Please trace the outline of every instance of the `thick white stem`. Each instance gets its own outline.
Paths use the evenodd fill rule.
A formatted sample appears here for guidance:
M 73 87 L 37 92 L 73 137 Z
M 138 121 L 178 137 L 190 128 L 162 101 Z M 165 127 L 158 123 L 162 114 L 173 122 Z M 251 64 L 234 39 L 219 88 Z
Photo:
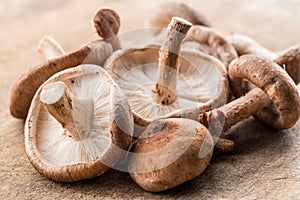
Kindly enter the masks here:
M 69 91 L 65 83 L 61 82 L 53 82 L 45 85 L 41 92 L 40 100 L 45 106 L 48 111 L 66 130 L 66 134 L 75 140 L 82 140 L 88 136 L 92 130 L 92 123 L 94 116 L 94 104 L 93 100 L 89 98 L 85 99 L 80 99 L 73 96 Z

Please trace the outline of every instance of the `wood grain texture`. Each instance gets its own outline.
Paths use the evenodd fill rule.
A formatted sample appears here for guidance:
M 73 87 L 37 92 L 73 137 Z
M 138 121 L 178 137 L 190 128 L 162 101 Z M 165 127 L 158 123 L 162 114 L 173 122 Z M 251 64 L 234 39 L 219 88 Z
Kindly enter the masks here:
M 141 27 L 149 9 L 162 1 L 157 0 L 147 1 L 129 0 L 125 2 L 114 0 L 109 1 L 99 0 L 84 1 L 79 0 L 69 1 L 65 0 L 43 1 L 28 0 L 24 1 L 10 0 L 2 0 L 0 4 L 0 22 L 1 26 L 0 39 L 0 145 L 0 199 L 89 199 L 93 198 L 100 199 L 198 199 L 297 199 L 300 195 L 300 135 L 300 122 L 294 127 L 285 131 L 277 131 L 265 126 L 256 120 L 251 118 L 235 126 L 225 136 L 236 141 L 236 148 L 233 154 L 227 155 L 214 155 L 211 164 L 202 175 L 182 185 L 164 193 L 154 194 L 144 191 L 135 184 L 127 173 L 111 170 L 102 176 L 90 180 L 67 184 L 62 184 L 50 181 L 40 174 L 32 167 L 25 154 L 23 140 L 23 121 L 12 118 L 9 114 L 8 107 L 8 98 L 12 83 L 17 76 L 27 68 L 38 64 L 44 58 L 35 52 L 36 46 L 44 34 L 52 35 L 66 51 L 70 51 L 97 37 L 92 31 L 90 22 L 95 12 L 102 6 L 111 7 L 120 12 L 121 20 L 121 32 Z M 243 1 L 233 0 L 222 1 L 216 0 L 187 0 L 195 9 L 199 9 L 211 22 L 212 26 L 218 28 L 222 33 L 239 32 L 250 36 L 266 47 L 276 51 L 300 43 L 300 14 L 299 10 L 300 1 L 294 0 L 283 1 L 279 0 L 247 0 Z

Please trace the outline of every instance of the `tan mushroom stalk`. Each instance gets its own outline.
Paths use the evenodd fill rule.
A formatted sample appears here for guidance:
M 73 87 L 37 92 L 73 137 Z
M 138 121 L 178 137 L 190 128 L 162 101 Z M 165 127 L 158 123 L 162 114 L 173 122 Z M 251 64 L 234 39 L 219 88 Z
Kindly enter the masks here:
M 210 22 L 200 13 L 191 7 L 184 3 L 180 2 L 167 2 L 160 5 L 149 12 L 149 18 L 148 16 L 146 23 L 145 21 L 146 26 L 151 27 L 162 28 L 160 29 L 155 29 L 154 32 L 155 36 L 157 34 L 164 28 L 168 25 L 171 20 L 172 16 L 177 16 L 187 20 L 188 21 L 195 25 L 197 25 L 210 26 Z
M 27 155 L 33 166 L 42 174 L 52 180 L 62 182 L 70 182 L 95 177 L 100 175 L 116 164 L 124 155 L 128 149 L 131 143 L 133 128 L 133 117 L 126 97 L 121 90 L 106 72 L 101 68 L 95 65 L 80 65 L 80 66 L 62 71 L 54 75 L 43 84 L 38 90 L 33 99 L 25 125 L 25 146 Z
M 73 96 L 70 92 L 65 83 L 58 81 L 59 82 L 50 83 L 44 86 L 41 92 L 40 96 L 40 100 L 45 106 L 47 110 L 66 130 L 66 134 L 73 139 L 77 141 L 85 139 L 87 137 L 86 134 L 90 134 L 92 130 L 92 122 L 94 117 L 94 100 L 90 97 L 82 99 Z
M 40 41 L 37 47 L 37 52 L 40 53 L 45 56 L 46 59 L 50 59 L 61 56 L 62 55 L 66 54 L 62 47 L 51 37 L 49 36 L 44 36 Z
M 191 23 L 181 18 L 173 17 L 171 22 L 168 26 L 168 33 L 165 40 L 160 49 L 159 54 L 158 64 L 159 66 L 158 70 L 159 74 L 158 75 L 158 79 L 154 89 L 153 90 L 154 97 L 157 102 L 163 104 L 163 105 L 168 104 L 172 104 L 176 99 L 177 74 L 177 60 L 180 49 L 180 45 L 186 34 L 192 25 Z
M 133 147 L 133 155 L 129 163 L 129 172 L 137 184 L 147 191 L 156 192 L 163 191 L 172 188 L 201 174 L 208 165 L 212 154 L 213 141 L 210 134 L 215 135 L 219 132 L 226 130 L 236 123 L 254 114 L 272 102 L 278 107 L 278 116 L 273 122 L 272 126 L 279 129 L 288 128 L 295 124 L 299 117 L 300 111 L 300 105 L 299 94 L 295 85 L 288 75 L 279 66 L 272 62 L 253 55 L 243 56 L 232 62 L 229 67 L 229 74 L 232 79 L 236 79 L 247 78 L 263 90 L 256 88 L 252 90 L 244 96 L 220 108 L 200 114 L 199 119 L 203 125 L 195 121 L 184 119 L 165 119 L 153 121 L 142 134 Z M 270 123 L 266 117 L 266 123 Z M 205 127 L 209 128 L 209 132 Z
M 270 50 L 264 47 L 251 38 L 244 35 L 238 34 L 234 33 L 236 34 L 231 34 L 228 38 L 228 39 L 232 44 L 237 51 L 239 55 L 250 54 L 260 55 L 270 60 L 274 60 L 277 64 L 284 68 L 287 72 L 292 78 L 296 84 L 300 82 L 300 45 L 296 45 L 289 48 L 288 49 L 281 52 L 273 52 Z
M 34 67 L 30 68 L 21 74 L 13 85 L 10 96 L 9 103 L 10 111 L 13 116 L 17 118 L 25 119 L 27 115 L 30 104 L 33 97 L 39 86 L 54 74 L 65 69 L 75 67 L 81 64 L 94 64 L 102 66 L 108 57 L 112 54 L 113 50 L 111 44 L 105 41 L 101 40 L 96 40 L 88 43 L 78 50 L 46 61 Z M 111 26 L 118 27 L 120 22 L 112 20 L 111 23 L 117 23 Z M 108 37 L 111 37 L 111 35 L 106 35 L 102 35 L 104 40 Z M 106 18 L 102 21 L 109 20 L 109 18 Z M 101 9 L 99 12 L 101 13 Z

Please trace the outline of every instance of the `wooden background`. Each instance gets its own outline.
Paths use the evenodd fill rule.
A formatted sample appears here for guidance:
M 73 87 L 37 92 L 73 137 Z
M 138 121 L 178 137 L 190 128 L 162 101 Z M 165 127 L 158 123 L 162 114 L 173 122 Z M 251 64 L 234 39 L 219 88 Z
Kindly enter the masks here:
M 300 199 L 300 125 L 299 120 L 295 127 L 285 131 L 276 131 L 251 118 L 231 129 L 228 134 L 237 142 L 237 150 L 232 155 L 215 155 L 205 173 L 195 179 L 169 191 L 157 194 L 148 193 L 139 188 L 131 179 L 128 174 L 112 170 L 98 178 L 67 184 L 56 183 L 48 180 L 37 172 L 31 165 L 24 152 L 23 121 L 12 118 L 8 110 L 8 99 L 12 83 L 17 76 L 24 70 L 41 62 L 43 58 L 35 52 L 36 45 L 44 34 L 52 35 L 67 51 L 73 50 L 96 37 L 89 25 L 94 13 L 101 7 L 112 7 L 119 12 L 122 18 L 122 25 L 121 32 L 143 27 L 149 10 L 160 2 L 159 0 L 144 1 L 132 0 L 123 1 L 113 0 L 90 0 L 86 1 L 76 0 L 72 1 L 62 0 L 43 1 L 31 0 L 1 0 L 0 5 L 0 109 L 0 199 L 59 199 L 66 198 L 75 199 L 108 198 L 123 199 L 160 199 L 270 199 Z M 241 0 L 228 0 L 224 1 L 216 0 L 185 0 L 191 5 L 202 12 L 211 22 L 214 27 L 225 34 L 232 32 L 237 32 L 249 35 L 267 47 L 273 50 L 281 50 L 293 45 L 300 43 L 300 0 Z

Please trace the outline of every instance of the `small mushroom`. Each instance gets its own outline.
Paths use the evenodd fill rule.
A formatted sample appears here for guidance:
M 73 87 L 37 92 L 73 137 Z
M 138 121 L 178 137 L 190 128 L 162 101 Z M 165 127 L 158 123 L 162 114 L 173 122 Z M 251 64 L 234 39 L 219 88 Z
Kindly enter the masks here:
M 94 16 L 93 21 L 93 25 L 95 30 L 99 36 L 111 44 L 114 51 L 120 49 L 121 49 L 121 43 L 117 35 L 119 31 L 120 25 L 120 18 L 117 12 L 112 9 L 108 8 L 104 8 L 97 11 L 97 12 Z
M 147 191 L 156 192 L 163 191 L 172 188 L 201 174 L 208 165 L 212 154 L 213 140 L 210 134 L 215 135 L 221 131 L 225 131 L 238 122 L 256 113 L 272 102 L 278 107 L 278 114 L 277 118 L 273 118 L 273 126 L 280 129 L 291 127 L 298 120 L 300 112 L 300 103 L 299 94 L 295 85 L 288 75 L 277 64 L 254 55 L 245 55 L 233 61 L 229 67 L 229 74 L 232 79 L 236 79 L 247 78 L 263 90 L 256 88 L 247 93 L 246 95 L 214 110 L 199 114 L 199 121 L 203 124 L 186 119 L 163 119 L 153 121 L 142 134 L 140 138 L 135 142 L 133 149 L 133 154 L 129 162 L 129 171 L 131 176 L 135 182 Z M 267 124 L 269 119 L 266 119 Z
M 49 36 L 44 36 L 40 41 L 37 47 L 37 52 L 43 55 L 46 59 L 50 59 L 61 56 L 62 55 L 66 54 L 62 47 L 51 37 Z
M 121 90 L 105 71 L 105 70 L 95 65 L 80 65 L 80 66 L 62 71 L 54 75 L 43 84 L 38 90 L 33 99 L 25 125 L 25 147 L 27 155 L 33 166 L 42 174 L 52 180 L 62 182 L 70 182 L 95 177 L 105 172 L 123 157 L 130 145 L 133 131 L 133 117 L 126 97 Z
M 104 40 L 96 40 L 88 43 L 78 50 L 46 61 L 34 67 L 27 70 L 21 74 L 13 85 L 10 96 L 9 104 L 11 115 L 17 118 L 25 119 L 27 115 L 30 104 L 33 97 L 39 86 L 54 74 L 65 69 L 75 67 L 81 64 L 96 64 L 102 66 L 107 58 L 112 54 L 113 50 L 111 43 L 106 42 L 106 38 L 111 37 L 110 31 L 109 33 L 104 32 L 101 36 Z M 100 30 L 100 26 L 104 24 L 105 29 L 108 23 L 113 27 L 114 33 L 119 30 L 118 28 L 120 23 L 119 20 L 111 20 L 110 17 L 114 19 L 117 17 L 115 11 L 103 9 L 105 10 L 100 10 L 97 14 L 99 20 L 101 19 L 101 24 L 97 24 L 99 25 L 97 30 Z M 114 15 L 103 15 L 103 19 L 101 17 L 101 12 L 108 13 L 115 13 Z
M 172 17 L 177 16 L 187 20 L 191 22 L 192 24 L 197 25 L 210 26 L 210 22 L 200 13 L 191 7 L 186 4 L 182 2 L 167 2 L 162 4 L 150 11 L 150 15 L 145 23 L 147 27 L 152 27 L 161 28 L 159 29 L 153 29 L 154 31 L 153 33 L 156 35 L 163 29 L 168 25 L 172 18 Z
M 199 113 L 224 104 L 227 100 L 229 90 L 226 70 L 223 64 L 218 60 L 206 54 L 199 52 L 185 50 L 180 52 L 180 44 L 191 24 L 185 20 L 174 16 L 168 27 L 168 34 L 160 50 L 154 45 L 142 48 L 134 48 L 117 51 L 105 62 L 105 69 L 112 75 L 113 79 L 117 82 L 128 97 L 132 109 L 134 114 L 136 125 L 144 126 L 154 119 L 168 117 L 184 117 L 192 119 L 197 119 Z
M 287 72 L 292 78 L 296 84 L 300 82 L 300 46 L 299 44 L 291 47 L 281 52 L 273 52 L 270 50 L 264 47 L 251 38 L 247 36 L 234 33 L 236 34 L 231 34 L 228 38 L 229 42 L 230 41 L 237 51 L 239 55 L 250 54 L 260 55 L 270 60 L 274 60 L 277 64 L 284 68 Z

